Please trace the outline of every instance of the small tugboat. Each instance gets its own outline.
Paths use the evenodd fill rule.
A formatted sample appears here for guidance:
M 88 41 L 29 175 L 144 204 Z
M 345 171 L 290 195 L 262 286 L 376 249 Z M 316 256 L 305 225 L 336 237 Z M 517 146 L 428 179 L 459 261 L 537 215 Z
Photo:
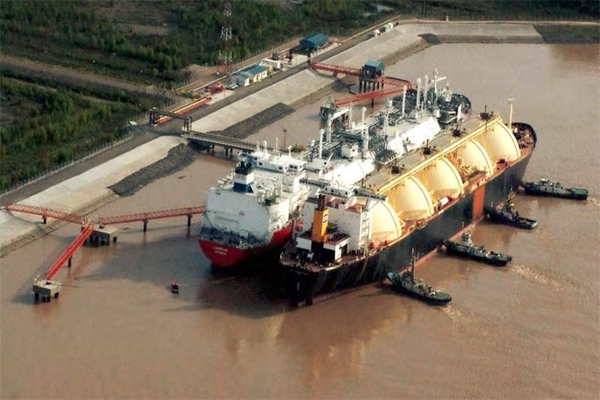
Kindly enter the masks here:
M 179 292 L 179 286 L 176 279 L 173 279 L 171 283 L 171 292 L 175 294 L 178 294 Z
M 524 229 L 532 229 L 537 227 L 538 221 L 520 216 L 513 203 L 511 202 L 498 205 L 498 206 L 485 209 L 487 219 L 493 222 L 497 222 L 513 226 Z
M 586 200 L 588 196 L 588 189 L 572 188 L 566 188 L 557 182 L 552 182 L 547 179 L 542 178 L 537 182 L 526 182 L 522 184 L 526 194 L 532 195 L 554 197 L 578 200 Z
M 387 274 L 387 278 L 392 284 L 392 286 L 396 291 L 401 292 L 434 305 L 444 305 L 450 302 L 452 299 L 450 295 L 444 292 L 438 291 L 433 288 L 421 279 L 415 278 L 414 275 L 414 257 L 410 269 L 402 273 L 390 272 Z
M 476 245 L 472 242 L 472 234 L 468 232 L 462 233 L 462 241 L 459 243 L 448 240 L 444 240 L 442 243 L 446 249 L 447 253 L 456 255 L 497 266 L 504 266 L 512 260 L 512 256 L 494 252 L 486 249 L 482 246 Z

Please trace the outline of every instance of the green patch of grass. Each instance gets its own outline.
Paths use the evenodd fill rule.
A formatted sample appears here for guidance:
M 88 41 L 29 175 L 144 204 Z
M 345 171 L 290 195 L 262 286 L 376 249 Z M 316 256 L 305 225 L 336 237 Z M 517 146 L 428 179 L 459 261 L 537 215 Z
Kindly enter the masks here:
M 534 25 L 534 27 L 539 34 L 543 36 L 545 42 L 552 44 L 587 44 L 600 43 L 600 28 L 596 26 L 576 26 L 538 25 Z

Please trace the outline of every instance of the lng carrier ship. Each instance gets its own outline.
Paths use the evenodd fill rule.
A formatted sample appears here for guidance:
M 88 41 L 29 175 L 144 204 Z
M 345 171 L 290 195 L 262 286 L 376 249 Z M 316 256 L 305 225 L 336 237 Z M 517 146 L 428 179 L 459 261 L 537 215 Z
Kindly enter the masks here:
M 301 229 L 286 245 L 280 259 L 285 277 L 286 292 L 292 307 L 304 302 L 311 305 L 316 295 L 384 279 L 387 273 L 408 267 L 413 253 L 423 257 L 437 248 L 441 242 L 482 217 L 485 208 L 506 201 L 521 183 L 530 157 L 536 145 L 536 134 L 530 125 L 512 122 L 512 99 L 507 124 L 494 112 L 470 113 L 471 103 L 465 96 L 454 94 L 448 88 L 438 89 L 437 71 L 431 81 L 426 77 L 423 90 L 419 78 L 416 90 L 405 92 L 385 109 L 358 125 L 349 121 L 334 134 L 326 144 L 334 159 L 345 159 L 348 164 L 355 158 L 371 157 L 375 163 L 375 170 L 356 183 L 350 184 L 332 179 L 305 180 L 313 189 L 300 210 Z M 349 157 L 341 155 L 344 147 L 362 149 Z

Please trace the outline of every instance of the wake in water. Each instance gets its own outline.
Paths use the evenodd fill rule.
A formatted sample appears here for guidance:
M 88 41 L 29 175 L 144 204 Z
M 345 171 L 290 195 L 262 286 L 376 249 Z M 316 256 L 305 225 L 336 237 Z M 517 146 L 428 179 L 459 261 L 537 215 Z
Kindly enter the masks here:
M 549 277 L 544 273 L 540 271 L 537 271 L 523 264 L 517 263 L 511 263 L 509 267 L 510 271 L 514 272 L 531 282 L 544 285 L 550 286 L 560 291 L 570 289 L 570 287 L 567 282 L 561 282 L 560 280 Z
M 592 204 L 591 205 L 596 207 L 600 207 L 600 198 L 598 198 L 595 196 L 589 196 L 587 200 L 588 204 Z
M 471 318 L 466 311 L 456 306 L 450 304 L 440 308 L 442 312 L 448 316 L 454 323 L 461 324 L 466 324 L 470 322 Z

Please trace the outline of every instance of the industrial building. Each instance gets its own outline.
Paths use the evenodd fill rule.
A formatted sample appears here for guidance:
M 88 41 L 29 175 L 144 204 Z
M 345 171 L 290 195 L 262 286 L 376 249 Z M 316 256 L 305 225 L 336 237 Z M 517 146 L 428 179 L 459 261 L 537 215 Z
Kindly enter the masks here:
M 234 83 L 241 87 L 244 87 L 249 85 L 260 81 L 268 76 L 268 70 L 265 66 L 257 65 L 253 65 L 248 67 L 233 75 L 232 83 Z
M 365 77 L 370 78 L 376 78 L 383 75 L 384 69 L 384 65 L 383 61 L 377 60 L 368 60 L 364 65 L 364 73 Z
M 328 37 L 320 32 L 319 34 L 315 34 L 307 37 L 301 40 L 300 41 L 300 47 L 302 51 L 307 52 L 313 52 L 321 48 L 325 47 L 328 43 Z

